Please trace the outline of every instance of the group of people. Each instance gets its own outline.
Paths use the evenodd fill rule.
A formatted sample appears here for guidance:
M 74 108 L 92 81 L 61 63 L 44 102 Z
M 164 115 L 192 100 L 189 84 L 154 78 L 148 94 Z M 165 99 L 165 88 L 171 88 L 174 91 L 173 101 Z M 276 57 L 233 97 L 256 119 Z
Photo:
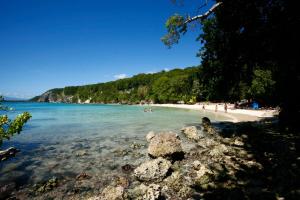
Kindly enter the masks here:
M 227 103 L 224 104 L 224 109 L 225 113 L 227 113 L 227 109 L 228 109 Z M 219 111 L 218 110 L 218 104 L 216 104 L 215 107 L 215 112 Z M 205 106 L 203 103 L 202 109 L 205 110 Z
M 153 108 L 144 108 L 144 112 L 153 112 L 152 109 Z

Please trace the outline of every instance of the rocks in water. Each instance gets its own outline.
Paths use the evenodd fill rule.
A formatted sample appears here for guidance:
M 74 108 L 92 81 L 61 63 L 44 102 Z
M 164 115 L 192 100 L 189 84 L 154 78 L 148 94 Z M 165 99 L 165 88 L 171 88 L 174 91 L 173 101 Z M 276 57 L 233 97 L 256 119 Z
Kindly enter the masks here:
M 100 196 L 99 200 L 101 199 L 102 200 L 120 200 L 124 199 L 123 197 L 124 191 L 124 187 L 120 186 L 115 186 L 117 187 L 111 186 L 107 186 L 102 192 Z
M 0 199 L 4 199 L 8 198 L 15 189 L 16 186 L 15 183 L 10 183 L 3 186 L 0 186 Z
M 119 149 L 121 148 L 114 150 L 113 152 L 116 157 L 123 157 L 127 155 L 132 152 L 131 150 L 127 149 Z
M 167 174 L 171 166 L 172 165 L 170 161 L 167 160 L 160 157 L 159 158 L 152 160 L 146 162 L 141 164 L 141 165 L 134 170 L 134 176 L 138 179 L 142 181 L 155 181 L 162 180 Z
M 146 139 L 149 143 L 150 141 L 155 135 L 156 134 L 152 131 L 151 131 L 146 135 Z
M 80 174 L 76 176 L 76 180 L 80 180 L 89 179 L 92 177 L 84 172 L 83 172 L 81 173 Z
M 155 135 L 151 138 L 148 149 L 148 154 L 152 157 L 156 158 L 158 157 L 162 157 L 176 159 L 182 159 L 184 155 L 184 153 L 181 145 L 181 141 L 178 135 L 174 133 L 161 133 Z
M 130 146 L 130 148 L 135 149 L 139 149 L 145 145 L 141 144 L 138 144 L 140 143 L 133 142 Z
M 121 168 L 124 173 L 129 173 L 133 171 L 133 166 L 129 164 L 126 164 L 121 167 Z
M 14 157 L 17 152 L 18 154 L 19 150 L 14 147 L 11 147 L 7 149 L 2 151 L 1 149 L 0 154 L 0 162 L 6 160 L 11 157 Z
M 156 200 L 160 198 L 161 194 L 161 189 L 160 185 L 155 184 L 151 184 L 148 186 L 142 184 L 129 191 L 128 196 L 129 194 L 129 199 L 142 200 Z
M 89 154 L 88 153 L 86 150 L 80 150 L 76 152 L 76 156 L 79 157 L 85 156 Z
M 54 178 L 49 179 L 46 183 L 39 185 L 34 186 L 37 188 L 36 191 L 36 192 L 40 193 L 44 193 L 50 191 L 54 188 L 58 186 L 58 179 L 56 177 L 52 177 Z
M 185 134 L 185 136 L 189 139 L 197 141 L 200 137 L 200 134 L 199 134 L 196 126 L 187 126 L 189 127 L 185 127 L 180 130 Z

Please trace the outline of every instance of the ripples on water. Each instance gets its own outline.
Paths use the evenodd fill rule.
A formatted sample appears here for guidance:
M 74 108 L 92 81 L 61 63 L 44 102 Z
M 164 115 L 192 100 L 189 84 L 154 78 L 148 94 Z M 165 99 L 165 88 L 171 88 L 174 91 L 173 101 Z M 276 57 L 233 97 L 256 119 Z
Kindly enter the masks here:
M 81 172 L 85 172 L 92 175 L 91 179 L 87 184 L 92 188 L 96 187 L 98 179 L 106 179 L 108 175 L 115 171 L 118 171 L 122 165 L 127 164 L 137 165 L 147 156 L 145 136 L 149 131 L 173 131 L 179 133 L 180 128 L 188 124 L 199 123 L 202 116 L 208 116 L 212 121 L 217 120 L 224 120 L 224 117 L 211 113 L 181 109 L 154 107 L 152 112 L 143 112 L 145 107 L 141 106 L 109 105 L 90 105 L 35 103 L 9 103 L 8 105 L 16 109 L 8 114 L 12 117 L 24 111 L 31 112 L 32 118 L 25 126 L 23 132 L 19 135 L 15 136 L 9 141 L 5 141 L 2 147 L 3 149 L 10 146 L 14 146 L 21 150 L 14 159 L 0 163 L 0 183 L 16 182 L 17 186 L 32 185 L 49 179 L 54 176 L 64 180 L 73 179 Z M 134 143 L 142 144 L 141 148 L 134 149 L 130 146 Z

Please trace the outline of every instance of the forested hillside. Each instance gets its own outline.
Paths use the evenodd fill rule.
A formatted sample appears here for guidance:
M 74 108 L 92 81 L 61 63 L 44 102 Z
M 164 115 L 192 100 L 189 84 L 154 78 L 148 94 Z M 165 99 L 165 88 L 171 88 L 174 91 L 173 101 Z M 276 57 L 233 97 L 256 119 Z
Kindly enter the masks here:
M 33 98 L 32 101 L 47 102 L 88 103 L 122 103 L 126 104 L 137 103 L 143 101 L 159 103 L 175 103 L 179 101 L 183 101 L 186 103 L 193 103 L 201 98 L 199 79 L 200 67 L 192 67 L 184 69 L 176 69 L 169 71 L 162 71 L 158 73 L 148 74 L 139 74 L 132 77 L 104 83 L 95 84 L 80 86 L 70 86 L 63 88 L 52 89 L 39 96 Z

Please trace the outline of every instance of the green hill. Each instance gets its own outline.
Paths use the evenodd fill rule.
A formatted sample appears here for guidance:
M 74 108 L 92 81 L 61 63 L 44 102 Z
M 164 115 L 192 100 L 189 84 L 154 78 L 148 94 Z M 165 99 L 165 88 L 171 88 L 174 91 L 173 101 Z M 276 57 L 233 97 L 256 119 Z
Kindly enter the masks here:
M 174 69 L 170 71 L 163 71 L 151 74 L 139 74 L 132 77 L 109 82 L 80 86 L 69 86 L 62 88 L 56 88 L 48 91 L 39 96 L 33 98 L 31 101 L 46 102 L 84 103 L 116 103 L 133 104 L 143 102 L 168 103 L 175 103 L 179 101 L 183 101 L 186 103 L 192 103 L 199 99 L 200 90 L 199 77 L 200 67 L 190 67 L 185 69 Z

